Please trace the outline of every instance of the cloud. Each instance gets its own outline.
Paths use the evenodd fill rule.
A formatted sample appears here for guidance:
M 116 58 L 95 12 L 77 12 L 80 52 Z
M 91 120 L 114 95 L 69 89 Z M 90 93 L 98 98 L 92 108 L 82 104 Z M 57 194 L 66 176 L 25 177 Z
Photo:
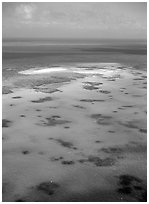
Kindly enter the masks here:
M 31 4 L 32 5 L 26 4 L 22 4 L 18 6 L 17 6 L 15 10 L 16 15 L 19 17 L 23 18 L 27 20 L 31 20 L 33 16 L 33 14 L 35 11 L 35 6 Z
M 146 5 L 140 6 L 143 4 L 131 3 L 90 3 L 92 2 L 84 3 L 73 3 L 67 2 L 59 3 L 61 2 L 39 3 L 24 2 L 22 3 L 3 3 L 3 27 L 15 27 L 25 28 L 26 32 L 32 28 L 32 30 L 37 28 L 42 31 L 46 28 L 50 33 L 55 29 L 61 29 L 63 33 L 68 33 L 68 29 L 75 33 L 83 32 L 94 33 L 91 35 L 97 35 L 102 32 L 111 35 L 112 32 L 118 33 L 122 33 L 122 35 L 126 31 L 134 34 L 138 32 L 146 35 L 145 30 L 147 26 L 146 25 L 147 20 L 146 15 Z

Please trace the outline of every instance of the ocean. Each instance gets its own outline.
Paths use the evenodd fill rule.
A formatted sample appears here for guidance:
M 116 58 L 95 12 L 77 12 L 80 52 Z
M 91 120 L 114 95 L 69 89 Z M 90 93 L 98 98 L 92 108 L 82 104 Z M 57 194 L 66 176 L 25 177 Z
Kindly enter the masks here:
M 147 49 L 146 40 L 125 40 L 117 39 L 119 40 L 105 39 L 27 39 L 21 38 L 23 39 L 3 39 L 2 46 L 2 53 L 3 77 L 10 77 L 19 72 L 17 71 L 25 70 L 31 68 L 37 67 L 57 66 L 63 64 L 86 63 L 123 63 L 129 66 L 133 66 L 137 69 L 146 70 L 147 64 Z
M 128 202 L 147 201 L 147 173 L 146 175 L 147 164 L 147 72 L 146 41 L 130 40 L 89 40 L 75 39 L 71 40 L 53 39 L 10 39 L 8 40 L 3 40 L 3 69 L 2 67 L 3 79 L 2 95 L 3 105 L 2 126 L 3 132 L 2 136 L 3 148 L 3 202 L 100 202 Z

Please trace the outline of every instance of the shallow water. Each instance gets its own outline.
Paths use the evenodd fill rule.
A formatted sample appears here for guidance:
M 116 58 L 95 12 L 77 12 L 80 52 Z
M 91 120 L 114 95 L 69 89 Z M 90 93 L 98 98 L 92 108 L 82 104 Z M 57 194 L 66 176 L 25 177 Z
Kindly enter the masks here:
M 3 195 L 3 201 L 16 201 L 20 200 L 25 201 L 98 201 L 145 201 L 146 182 L 146 90 L 143 83 L 146 83 L 146 72 L 142 70 L 136 70 L 123 64 L 115 63 L 90 63 L 77 64 L 70 68 L 70 65 L 62 66 L 67 71 L 58 73 L 56 72 L 44 73 L 36 75 L 32 67 L 32 75 L 28 75 L 18 72 L 18 76 L 10 79 L 8 83 L 13 92 L 3 95 L 3 116 L 4 124 L 9 121 L 3 128 L 3 186 L 4 190 Z M 58 83 L 58 92 L 48 93 L 42 92 L 41 86 L 45 86 Z M 138 84 L 133 85 L 136 75 L 142 79 Z M 87 82 L 89 86 L 95 86 L 95 89 L 85 89 L 84 86 Z M 123 177 L 130 181 L 126 185 L 122 181 Z M 26 86 L 22 86 L 22 78 Z M 135 94 L 141 96 L 136 99 Z M 38 86 L 38 92 L 35 90 Z

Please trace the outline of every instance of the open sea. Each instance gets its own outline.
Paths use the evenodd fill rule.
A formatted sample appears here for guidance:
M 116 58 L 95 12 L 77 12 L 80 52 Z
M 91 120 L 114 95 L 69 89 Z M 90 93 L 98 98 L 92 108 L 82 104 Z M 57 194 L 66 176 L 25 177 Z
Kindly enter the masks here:
M 64 64 L 85 63 L 123 63 L 129 66 L 132 66 L 138 69 L 146 70 L 147 64 L 147 49 L 146 40 L 117 40 L 95 39 L 3 39 L 2 46 L 2 55 L 3 73 L 3 77 L 9 77 L 14 75 L 18 73 L 18 71 L 25 70 L 30 68 L 39 67 L 56 66 Z

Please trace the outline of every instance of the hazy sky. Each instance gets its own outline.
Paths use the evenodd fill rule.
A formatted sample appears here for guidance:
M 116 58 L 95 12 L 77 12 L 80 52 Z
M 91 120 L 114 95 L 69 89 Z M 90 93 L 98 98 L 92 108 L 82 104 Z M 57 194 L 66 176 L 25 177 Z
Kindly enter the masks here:
M 55 37 L 64 38 L 62 37 L 71 38 L 146 38 L 147 24 L 147 4 L 142 2 L 143 3 L 97 3 L 75 3 L 69 2 L 71 3 L 2 3 L 2 13 L 3 21 L 2 25 L 3 29 L 3 38 L 8 37 Z

